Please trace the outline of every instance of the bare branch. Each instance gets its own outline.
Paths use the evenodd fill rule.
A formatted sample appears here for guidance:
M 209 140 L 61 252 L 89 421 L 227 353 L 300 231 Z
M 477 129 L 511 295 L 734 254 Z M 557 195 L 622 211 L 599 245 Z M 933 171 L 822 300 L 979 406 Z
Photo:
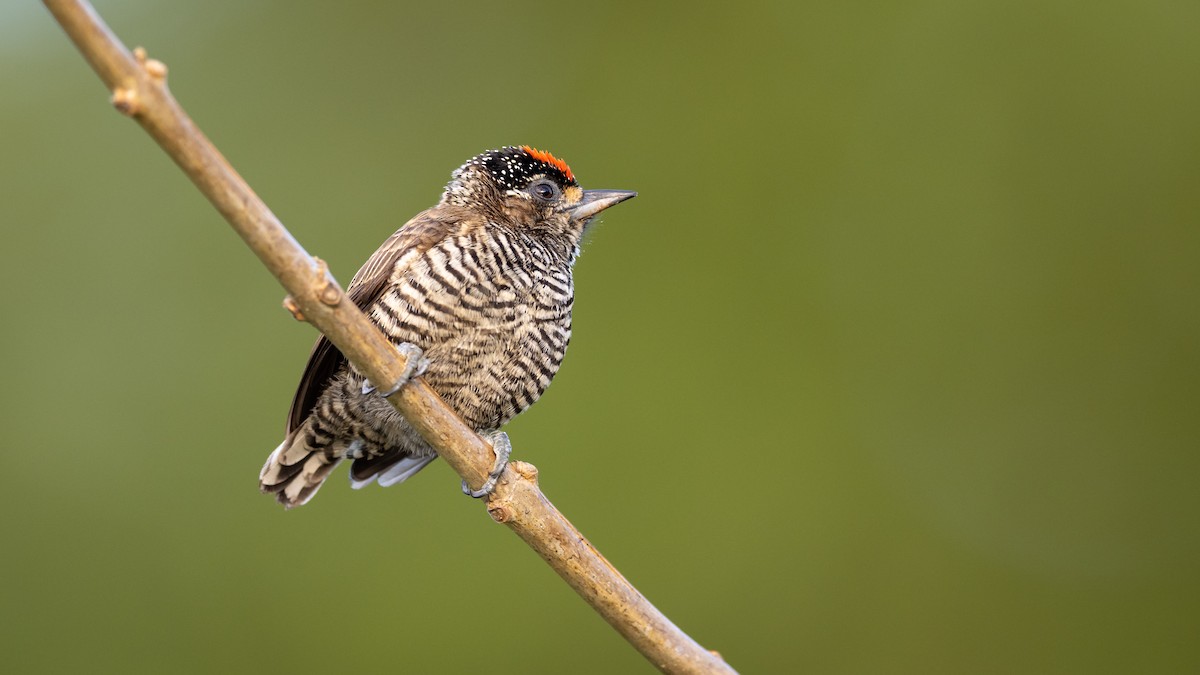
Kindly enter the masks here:
M 371 382 L 399 382 L 406 364 L 385 337 L 345 295 L 322 261 L 310 257 L 189 118 L 166 88 L 166 66 L 147 57 L 141 48 L 130 53 L 84 0 L 43 0 L 45 4 L 111 92 L 114 107 L 136 120 L 159 144 L 227 220 L 290 294 L 285 304 L 296 317 L 309 322 L 326 335 Z M 533 465 L 513 461 L 486 503 L 490 516 L 508 526 L 527 543 L 615 629 L 661 671 L 675 673 L 734 673 L 719 656 L 702 648 L 661 614 L 607 562 L 539 491 Z M 418 377 L 388 398 L 451 467 L 472 485 L 483 484 L 495 457 L 490 446 L 462 421 L 423 380 Z

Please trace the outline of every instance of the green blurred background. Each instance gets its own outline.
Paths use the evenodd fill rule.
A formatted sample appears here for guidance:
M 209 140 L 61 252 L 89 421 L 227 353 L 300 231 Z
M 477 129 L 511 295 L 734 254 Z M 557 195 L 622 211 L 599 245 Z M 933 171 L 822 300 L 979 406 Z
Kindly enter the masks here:
M 638 189 L 641 197 L 604 215 L 577 268 L 576 335 L 563 370 L 542 402 L 508 427 L 519 457 L 540 467 L 546 493 L 647 596 L 689 633 L 746 673 L 1177 673 L 1200 672 L 1200 206 L 1200 2 L 1094 2 L 606 3 L 370 3 L 110 0 L 96 5 L 120 36 L 169 64 L 174 94 L 310 251 L 327 259 L 342 282 L 397 225 L 435 201 L 451 170 L 473 154 L 503 144 L 534 143 L 566 158 L 586 187 Z M 144 132 L 109 109 L 104 89 L 39 3 L 0 3 L 0 249 L 2 256 L 0 519 L 0 669 L 15 673 L 402 672 L 607 673 L 651 670 L 516 538 L 458 493 L 457 478 L 440 462 L 400 488 L 351 491 L 340 473 L 310 506 L 286 513 L 256 490 L 256 471 L 281 436 L 286 410 L 315 333 L 280 310 L 281 289 Z

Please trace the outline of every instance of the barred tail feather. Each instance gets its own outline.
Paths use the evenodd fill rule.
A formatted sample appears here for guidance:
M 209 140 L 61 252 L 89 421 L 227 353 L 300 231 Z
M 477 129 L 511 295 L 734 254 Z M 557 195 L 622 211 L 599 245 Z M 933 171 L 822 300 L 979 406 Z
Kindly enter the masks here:
M 305 434 L 291 434 L 268 457 L 260 473 L 260 490 L 266 493 L 274 493 L 278 501 L 288 509 L 307 503 L 317 492 L 329 474 L 340 463 L 341 458 L 328 456 L 325 452 L 312 450 L 303 441 Z
M 305 441 L 313 436 L 304 432 L 307 426 L 302 426 L 296 433 L 292 433 L 269 455 L 260 472 L 260 490 L 265 493 L 273 493 L 278 501 L 288 509 L 307 503 L 318 491 L 334 468 L 350 453 L 350 457 L 356 457 L 355 449 L 362 444 L 361 439 L 348 443 L 341 439 L 324 448 L 314 448 Z M 437 458 L 436 454 L 413 457 L 400 450 L 394 450 L 374 457 L 359 457 L 353 460 L 349 477 L 353 488 L 359 489 L 371 483 L 386 487 L 403 482 Z

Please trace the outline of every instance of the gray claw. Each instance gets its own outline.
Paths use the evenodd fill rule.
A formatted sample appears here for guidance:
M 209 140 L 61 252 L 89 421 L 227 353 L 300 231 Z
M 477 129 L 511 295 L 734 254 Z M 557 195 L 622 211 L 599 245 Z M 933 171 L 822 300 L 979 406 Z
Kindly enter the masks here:
M 418 377 L 426 372 L 430 363 L 429 359 L 423 356 L 423 351 L 414 344 L 405 342 L 395 346 L 396 350 L 406 359 L 405 369 L 398 381 L 387 391 L 379 394 L 385 398 L 389 397 L 398 391 L 414 377 Z M 369 385 L 373 391 L 374 387 L 368 383 L 364 383 L 364 393 L 370 393 L 366 389 Z
M 496 456 L 496 460 L 487 480 L 478 490 L 472 490 L 464 479 L 462 483 L 462 489 L 463 493 L 473 498 L 481 498 L 489 495 L 494 491 L 497 481 L 508 463 L 512 450 L 512 446 L 507 434 L 501 431 L 496 431 L 485 436 L 491 443 Z

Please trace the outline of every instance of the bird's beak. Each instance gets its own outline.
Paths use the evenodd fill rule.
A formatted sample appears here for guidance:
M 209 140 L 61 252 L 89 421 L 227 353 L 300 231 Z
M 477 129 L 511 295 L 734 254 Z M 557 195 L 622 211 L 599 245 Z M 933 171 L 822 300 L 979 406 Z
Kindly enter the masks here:
M 569 211 L 571 220 L 576 221 L 584 221 L 606 209 L 636 196 L 637 192 L 618 190 L 585 190 L 581 201 Z

